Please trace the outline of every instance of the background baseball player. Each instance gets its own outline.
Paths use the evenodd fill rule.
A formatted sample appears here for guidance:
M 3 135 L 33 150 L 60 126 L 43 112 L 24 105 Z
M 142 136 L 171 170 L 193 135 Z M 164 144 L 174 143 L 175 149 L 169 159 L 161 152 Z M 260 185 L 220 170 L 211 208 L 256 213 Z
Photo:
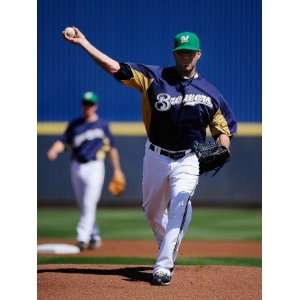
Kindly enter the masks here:
M 83 116 L 70 122 L 64 134 L 52 145 L 47 154 L 49 160 L 55 160 L 59 154 L 65 150 L 66 146 L 70 146 L 72 151 L 71 158 L 71 180 L 80 211 L 80 219 L 77 228 L 77 244 L 81 251 L 87 248 L 98 248 L 101 244 L 101 238 L 98 226 L 95 221 L 97 204 L 99 201 L 104 181 L 105 171 L 104 158 L 108 152 L 114 172 L 113 178 L 109 186 L 110 191 L 116 195 L 123 191 L 125 184 L 125 178 L 120 166 L 119 154 L 114 144 L 114 140 L 107 123 L 97 115 L 97 107 L 98 99 L 96 94 L 92 92 L 86 92 L 82 98 L 82 106 Z
M 191 149 L 194 141 L 204 143 L 206 136 L 206 129 L 209 125 L 213 136 L 221 145 L 230 148 L 230 138 L 236 130 L 236 122 L 228 105 L 219 91 L 197 72 L 196 66 L 201 56 L 200 47 L 200 42 L 196 34 L 189 32 L 180 33 L 175 37 L 173 50 L 176 66 L 167 68 L 131 63 L 120 63 L 106 55 L 94 47 L 77 28 L 74 27 L 76 34 L 73 38 L 63 32 L 65 39 L 79 45 L 105 70 L 127 86 L 138 89 L 142 94 L 143 118 L 148 138 L 145 147 L 145 151 L 143 171 L 143 209 L 155 236 L 159 249 L 156 262 L 153 269 L 153 284 L 164 285 L 169 284 L 171 279 L 178 248 L 191 220 L 192 210 L 190 199 L 193 194 L 198 182 L 199 168 L 198 159 Z

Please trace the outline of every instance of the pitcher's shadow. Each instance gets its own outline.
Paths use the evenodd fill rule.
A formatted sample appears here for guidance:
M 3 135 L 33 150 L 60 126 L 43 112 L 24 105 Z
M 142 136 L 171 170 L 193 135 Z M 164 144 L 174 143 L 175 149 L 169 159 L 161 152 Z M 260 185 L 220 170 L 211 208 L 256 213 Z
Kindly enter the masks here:
M 55 273 L 78 274 L 82 274 L 103 275 L 107 275 L 120 276 L 127 277 L 122 280 L 133 281 L 141 281 L 149 283 L 152 283 L 152 273 L 145 272 L 153 269 L 150 267 L 146 267 L 142 266 L 140 267 L 127 267 L 115 269 L 103 269 L 81 268 L 67 268 L 45 269 L 40 269 L 36 272 L 41 273 Z

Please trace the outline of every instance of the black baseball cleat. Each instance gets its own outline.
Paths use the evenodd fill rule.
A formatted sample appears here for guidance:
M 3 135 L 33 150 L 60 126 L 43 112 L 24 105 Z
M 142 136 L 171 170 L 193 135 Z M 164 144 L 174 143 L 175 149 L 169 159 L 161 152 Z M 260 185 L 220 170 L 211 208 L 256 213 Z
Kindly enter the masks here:
M 82 241 L 77 241 L 76 244 L 78 248 L 79 248 L 81 252 L 87 249 L 88 248 L 88 244 Z
M 91 239 L 89 242 L 88 248 L 90 249 L 94 249 L 98 248 L 102 246 L 102 240 L 100 239 Z
M 170 284 L 171 279 L 171 275 L 168 274 L 162 271 L 159 271 L 153 274 L 153 279 L 152 283 L 155 285 L 165 286 Z

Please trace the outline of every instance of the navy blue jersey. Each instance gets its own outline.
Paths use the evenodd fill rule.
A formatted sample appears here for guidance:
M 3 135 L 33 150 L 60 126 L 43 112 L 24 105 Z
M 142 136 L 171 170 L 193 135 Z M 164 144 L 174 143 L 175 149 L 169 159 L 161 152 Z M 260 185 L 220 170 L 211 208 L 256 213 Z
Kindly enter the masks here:
M 112 135 L 106 122 L 100 118 L 93 122 L 86 122 L 84 118 L 79 118 L 71 121 L 68 125 L 66 130 L 59 140 L 71 147 L 72 151 L 72 159 L 84 163 L 93 160 L 104 159 L 105 153 L 109 151 L 111 147 L 114 147 L 114 141 Z
M 231 137 L 236 130 L 236 122 L 232 112 L 227 102 L 218 90 L 203 77 L 199 73 L 192 79 L 184 79 L 180 77 L 174 67 L 163 68 L 161 67 L 130 63 L 126 64 L 120 63 L 121 69 L 115 74 L 115 78 L 119 80 L 127 86 L 136 88 L 142 93 L 143 103 L 143 120 L 149 140 L 154 144 L 166 149 L 176 151 L 190 149 L 193 141 L 204 142 L 206 137 L 206 128 L 209 126 L 213 137 L 216 138 L 222 133 Z

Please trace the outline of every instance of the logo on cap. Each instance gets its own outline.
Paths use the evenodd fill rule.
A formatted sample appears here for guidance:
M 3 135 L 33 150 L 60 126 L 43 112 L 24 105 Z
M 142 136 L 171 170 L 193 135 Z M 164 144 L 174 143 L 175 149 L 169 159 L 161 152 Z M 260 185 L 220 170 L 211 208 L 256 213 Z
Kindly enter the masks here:
M 189 35 L 183 36 L 185 35 L 181 36 L 181 38 L 180 38 L 182 45 L 184 43 L 188 43 L 189 41 Z
M 94 97 L 94 93 L 89 91 L 87 93 L 86 91 L 83 97 L 84 99 L 89 100 L 93 98 Z

